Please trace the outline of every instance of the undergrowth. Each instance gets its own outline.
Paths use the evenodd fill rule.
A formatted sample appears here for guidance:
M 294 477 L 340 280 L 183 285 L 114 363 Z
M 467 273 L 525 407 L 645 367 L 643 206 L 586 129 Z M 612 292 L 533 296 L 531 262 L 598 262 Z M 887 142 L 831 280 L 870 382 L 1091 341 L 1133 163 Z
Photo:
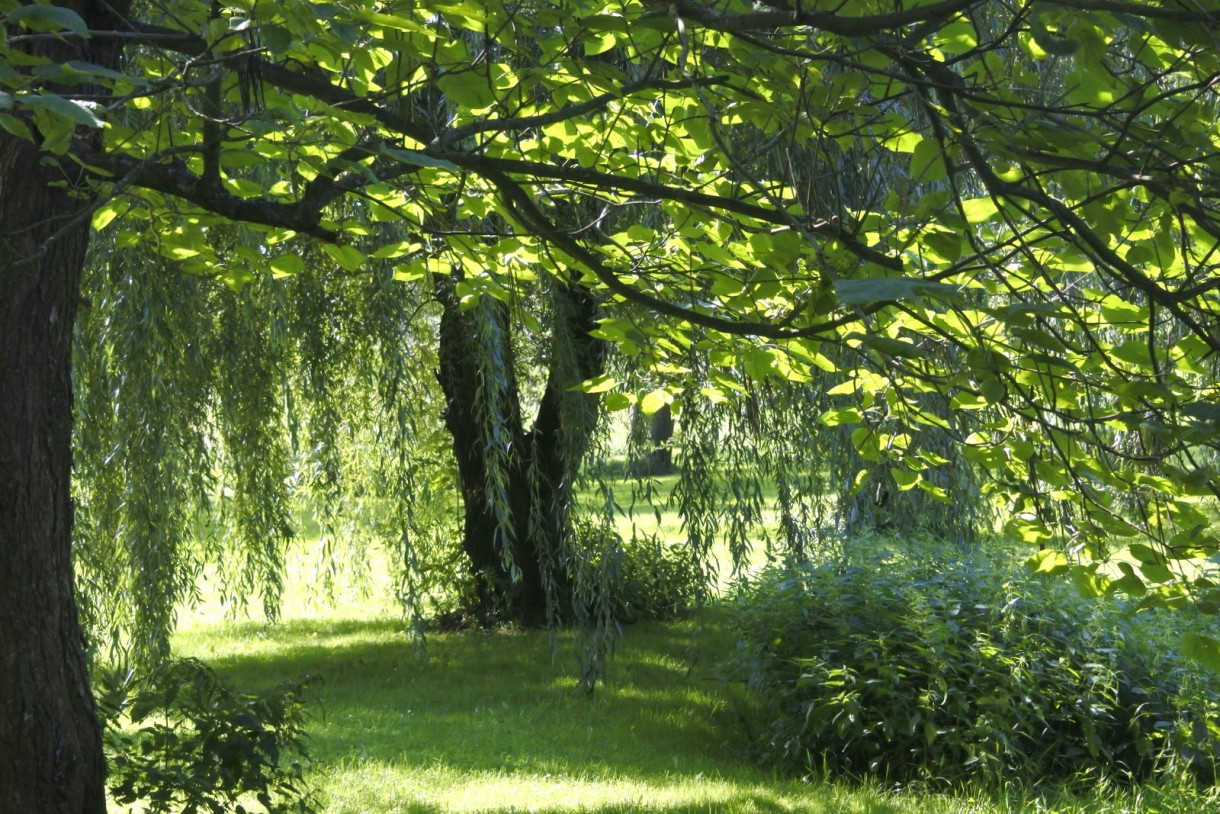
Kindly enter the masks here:
M 957 549 L 901 553 L 891 545 L 859 550 L 841 561 L 771 569 L 742 591 L 735 607 L 739 643 L 733 668 L 759 699 L 752 746 L 757 757 L 792 775 L 873 776 L 892 783 L 920 782 L 936 787 L 1027 785 L 1081 782 L 1135 784 L 1164 777 L 1211 785 L 1220 759 L 1220 691 L 1214 678 L 1184 662 L 1172 647 L 1173 637 L 1153 616 L 1135 613 L 1113 599 L 1085 600 L 1060 581 L 1035 576 L 995 554 Z

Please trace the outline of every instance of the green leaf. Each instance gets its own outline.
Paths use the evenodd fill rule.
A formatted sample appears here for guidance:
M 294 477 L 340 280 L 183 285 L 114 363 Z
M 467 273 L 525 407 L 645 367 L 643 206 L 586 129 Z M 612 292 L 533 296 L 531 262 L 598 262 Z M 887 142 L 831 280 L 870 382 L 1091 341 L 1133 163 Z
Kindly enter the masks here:
M 891 468 L 890 473 L 898 486 L 900 491 L 907 491 L 915 487 L 919 484 L 921 477 L 919 473 L 900 468 Z
M 1148 312 L 1146 308 L 1125 301 L 1115 295 L 1111 294 L 1106 296 L 1099 304 L 1102 315 L 1106 320 L 1116 324 L 1124 324 L 1137 323 L 1141 328 L 1147 324 Z
M 906 300 L 924 297 L 930 297 L 946 301 L 959 301 L 961 297 L 957 287 L 945 283 L 931 282 L 917 278 L 868 278 L 860 279 L 835 280 L 834 285 L 835 293 L 841 303 L 848 304 L 866 304 L 877 302 Z
M 863 419 L 863 412 L 855 407 L 829 411 L 821 416 L 820 421 L 825 426 L 831 427 L 849 424 L 859 424 Z
M 926 358 L 927 352 L 916 344 L 888 337 L 871 334 L 864 334 L 856 332 L 848 335 L 846 339 L 851 340 L 853 339 L 885 356 L 900 358 L 919 359 Z
M 991 378 L 980 382 L 979 387 L 980 393 L 987 404 L 994 405 L 1003 403 L 1007 397 L 1007 387 L 1004 382 L 999 379 Z
M 960 258 L 968 243 L 964 237 L 956 233 L 945 231 L 934 230 L 927 232 L 921 236 L 921 243 L 934 253 L 949 262 L 954 262 Z
M 304 259 L 300 255 L 294 254 L 283 254 L 271 260 L 270 266 L 273 272 L 280 275 L 293 275 L 301 273 L 305 267 Z
M 927 183 L 945 180 L 947 176 L 947 170 L 943 158 L 941 145 L 934 139 L 925 138 L 915 146 L 911 156 L 909 173 L 912 180 L 917 183 Z
M 1182 644 L 1183 654 L 1189 659 L 1202 663 L 1213 671 L 1220 672 L 1220 642 L 1213 638 L 1199 633 L 1192 632 L 1185 634 L 1182 638 Z
M 1069 56 L 1076 53 L 1082 46 L 1082 42 L 1076 39 L 1070 38 L 1061 31 L 1057 30 L 1053 31 L 1048 28 L 1043 18 L 1039 15 L 1031 19 L 1029 31 L 1034 41 L 1045 54 L 1057 56 Z
M 366 261 L 366 256 L 359 250 L 352 246 L 325 243 L 322 249 L 345 271 L 354 272 L 360 270 Z
M 445 159 L 435 158 L 424 153 L 383 145 L 380 151 L 386 155 L 404 163 L 424 167 L 430 167 L 456 171 L 459 169 L 457 165 Z
M 28 140 L 34 141 L 34 135 L 25 122 L 17 117 L 7 113 L 0 112 L 0 128 L 14 136 Z
M 1052 540 L 1052 534 L 1044 522 L 1029 514 L 1022 514 L 1013 518 L 1005 524 L 1004 531 L 1007 536 L 1022 542 L 1031 544 L 1042 545 Z
M 667 390 L 663 388 L 659 388 L 646 394 L 640 401 L 640 410 L 646 415 L 652 415 L 673 401 L 673 395 Z
M 17 96 L 16 101 L 25 107 L 43 110 L 68 120 L 75 124 L 95 128 L 100 128 L 104 126 L 102 121 L 96 117 L 90 108 L 83 104 L 58 95 L 45 93 Z
M 762 382 L 770 375 L 776 372 L 777 360 L 770 348 L 752 348 L 745 353 L 743 360 L 743 366 L 746 373 L 753 381 Z
M 603 393 L 614 388 L 618 383 L 614 377 L 607 374 L 602 374 L 572 387 L 571 390 L 579 392 L 583 392 L 592 394 Z
M 487 76 L 475 70 L 467 70 L 459 73 L 449 73 L 442 76 L 437 80 L 437 85 L 454 102 L 470 109 L 477 110 L 485 109 L 495 101 L 494 93 Z
M 628 408 L 635 404 L 635 400 L 632 395 L 619 392 L 613 392 L 606 395 L 603 401 L 603 404 L 606 410 L 612 412 L 620 411 Z
M 1050 549 L 1044 549 L 1039 551 L 1026 560 L 1026 566 L 1036 573 L 1051 575 L 1056 575 L 1064 573 L 1068 570 L 1069 566 L 1068 560 L 1061 552 Z
M 121 210 L 127 210 L 126 204 L 111 200 L 98 207 L 94 212 L 91 221 L 92 228 L 97 231 L 101 231 L 117 217 L 121 214 Z
M 21 6 L 10 11 L 5 15 L 9 21 L 36 32 L 57 32 L 65 29 L 82 38 L 89 38 L 88 26 L 80 15 L 70 9 L 49 5 L 32 5 Z

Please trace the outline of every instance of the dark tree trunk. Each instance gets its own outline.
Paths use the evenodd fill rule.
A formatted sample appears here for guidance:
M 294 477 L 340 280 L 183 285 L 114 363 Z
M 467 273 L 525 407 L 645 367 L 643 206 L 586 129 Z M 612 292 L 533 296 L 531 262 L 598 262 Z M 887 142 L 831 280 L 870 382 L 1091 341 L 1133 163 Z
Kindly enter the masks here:
M 105 811 L 105 771 L 100 729 L 89 684 L 86 654 L 76 608 L 71 550 L 71 451 L 72 431 L 71 348 L 81 277 L 89 235 L 89 190 L 71 158 L 53 161 L 31 143 L 0 132 L 0 812 L 19 814 L 97 814 Z M 116 68 L 119 43 L 50 38 L 27 42 L 27 52 L 59 62 L 76 59 Z M 56 4 L 76 11 L 90 29 L 118 29 L 130 0 L 62 0 Z M 96 149 L 98 133 L 78 132 L 82 149 Z
M 675 470 L 672 451 L 672 441 L 675 430 L 675 423 L 672 409 L 669 404 L 665 404 L 650 416 L 645 416 L 637 407 L 632 417 L 633 422 L 647 422 L 648 447 L 640 459 L 633 465 L 633 472 L 638 475 L 671 475 Z
M 104 771 L 100 731 L 89 686 L 85 653 L 76 611 L 71 553 L 71 391 L 70 360 L 73 326 L 88 235 L 88 217 L 69 223 L 83 204 L 49 183 L 63 174 L 42 168 L 35 145 L 0 133 L 0 343 L 0 590 L 0 811 L 16 814 L 77 814 L 104 811 Z
M 572 481 L 595 426 L 596 396 L 570 392 L 569 386 L 601 372 L 604 365 L 604 344 L 589 334 L 595 327 L 596 299 L 590 291 L 573 283 L 560 294 L 552 346 L 566 341 L 571 365 L 566 368 L 553 361 L 533 425 L 527 430 L 522 418 L 506 312 L 500 304 L 493 305 L 496 330 L 489 330 L 488 318 L 462 311 L 453 290 L 454 279 L 437 280 L 437 293 L 442 305 L 438 378 L 445 396 L 445 421 L 453 441 L 465 514 L 463 544 L 475 583 L 480 610 L 529 625 L 545 624 L 552 613 L 569 617 L 570 580 L 566 564 L 562 561 L 563 535 L 568 534 Z M 496 343 L 504 379 L 499 417 L 492 420 L 479 359 L 486 351 L 479 344 Z M 493 424 L 500 440 L 500 479 L 489 478 L 496 468 L 487 440 Z

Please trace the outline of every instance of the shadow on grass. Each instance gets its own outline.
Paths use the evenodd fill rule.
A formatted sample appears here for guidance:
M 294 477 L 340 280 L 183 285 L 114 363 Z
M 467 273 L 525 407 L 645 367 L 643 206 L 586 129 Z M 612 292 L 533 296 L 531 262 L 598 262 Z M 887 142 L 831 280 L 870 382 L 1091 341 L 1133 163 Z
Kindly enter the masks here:
M 582 804 L 570 805 L 539 806 L 527 803 L 509 804 L 499 807 L 476 810 L 485 814 L 526 811 L 536 814 L 653 814 L 791 814 L 797 811 L 807 814 L 902 814 L 906 810 L 894 802 L 876 800 L 843 808 L 833 806 L 794 807 L 792 803 L 778 796 L 764 792 L 729 794 L 714 801 L 666 803 L 654 801 L 625 802 L 591 806 Z M 447 814 L 451 809 L 443 805 L 414 802 L 395 806 L 391 809 L 398 814 Z
M 239 687 L 262 686 L 311 674 L 323 678 L 313 694 L 325 713 L 313 738 L 318 755 L 354 753 L 361 744 L 367 757 L 406 759 L 424 765 L 440 760 L 474 770 L 503 769 L 519 754 L 557 767 L 578 756 L 588 766 L 613 761 L 617 768 L 657 773 L 657 747 L 664 746 L 673 753 L 659 771 L 673 771 L 727 737 L 732 718 L 689 626 L 636 625 L 629 629 L 610 666 L 610 682 L 588 696 L 576 688 L 577 656 L 570 636 L 561 636 L 553 653 L 545 631 L 433 634 L 423 649 L 403 636 L 393 621 L 290 622 L 278 628 L 244 624 L 228 634 L 253 644 L 244 652 L 219 653 L 209 660 Z
M 572 636 L 562 635 L 554 652 L 546 632 L 497 631 L 431 635 L 425 654 L 404 635 L 396 619 L 297 619 L 273 626 L 249 622 L 191 629 L 181 637 L 182 654 L 203 657 L 240 689 L 257 689 L 312 674 L 322 677 L 306 697 L 319 711 L 310 728 L 312 753 L 329 814 L 436 814 L 452 812 L 572 814 L 678 814 L 799 812 L 806 814 L 963 814 L 967 812 L 1072 811 L 1082 813 L 1211 810 L 1191 796 L 1143 808 L 1121 799 L 1112 806 L 1103 799 L 1053 806 L 1021 802 L 1004 789 L 1004 805 L 933 799 L 884 791 L 868 784 L 801 783 L 781 779 L 742 757 L 745 735 L 740 711 L 749 709 L 742 687 L 718 679 L 715 666 L 735 647 L 724 610 L 708 609 L 697 620 L 630 625 L 610 666 L 609 683 L 588 696 L 576 688 L 577 662 Z
M 740 689 L 717 679 L 714 666 L 733 644 L 726 629 L 712 618 L 706 627 L 689 620 L 664 624 L 644 623 L 629 627 L 610 665 L 609 682 L 588 696 L 576 687 L 577 660 L 571 635 L 561 635 L 554 652 L 545 631 L 473 632 L 431 635 L 424 651 L 405 637 L 394 620 L 295 620 L 272 628 L 254 623 L 231 625 L 204 636 L 203 656 L 240 688 L 254 688 L 313 674 L 323 679 L 309 694 L 321 711 L 311 728 L 311 752 L 322 773 L 343 785 L 366 785 L 378 802 L 368 810 L 424 812 L 463 811 L 585 811 L 590 813 L 716 811 L 767 812 L 793 810 L 790 803 L 764 789 L 775 778 L 741 759 Z M 479 799 L 450 805 L 412 783 L 458 795 L 463 784 L 479 790 Z M 569 786 L 603 791 L 552 804 Z M 878 801 L 875 814 L 895 814 L 898 810 Z M 615 799 L 602 803 L 606 788 Z

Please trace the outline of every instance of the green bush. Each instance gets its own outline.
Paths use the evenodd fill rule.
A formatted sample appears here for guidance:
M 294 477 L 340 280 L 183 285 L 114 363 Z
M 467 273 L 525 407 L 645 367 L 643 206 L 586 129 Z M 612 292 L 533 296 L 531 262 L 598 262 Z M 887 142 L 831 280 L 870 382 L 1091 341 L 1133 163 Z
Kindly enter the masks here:
M 616 618 L 623 622 L 671 618 L 699 604 L 707 595 L 707 580 L 698 558 L 688 545 L 666 543 L 654 535 L 624 540 L 613 530 L 578 520 L 575 531 L 581 551 L 598 553 L 597 568 L 605 578 L 604 585 L 611 593 Z
M 1035 576 L 998 559 L 953 549 L 951 556 L 916 558 L 877 553 L 828 564 L 770 570 L 742 591 L 736 614 L 740 643 L 733 669 L 747 680 L 759 704 L 760 722 L 752 739 L 759 758 L 794 773 L 825 771 L 880 776 L 893 782 L 1038 781 L 1045 778 L 1140 779 L 1162 772 L 1185 771 L 1210 782 L 1219 758 L 1216 684 L 1185 667 L 1166 644 L 1174 639 L 1110 601 L 1085 601 L 1061 583 Z
M 306 784 L 300 759 L 306 758 L 303 726 L 305 710 L 301 698 L 308 682 L 286 684 L 274 691 L 257 694 L 240 694 L 225 686 L 210 668 L 195 659 L 170 661 L 140 679 L 127 672 L 113 674 L 103 681 L 99 701 L 105 723 L 105 738 L 111 795 L 120 804 L 140 803 L 147 814 L 247 812 L 245 800 L 254 799 L 266 813 L 292 811 L 309 814 L 317 810 L 313 792 Z
M 619 591 L 620 604 L 625 622 L 644 618 L 657 619 L 671 618 L 699 604 L 706 596 L 706 580 L 697 558 L 690 547 L 682 544 L 669 544 L 654 538 L 648 537 L 631 541 L 625 545 L 625 563 Z

